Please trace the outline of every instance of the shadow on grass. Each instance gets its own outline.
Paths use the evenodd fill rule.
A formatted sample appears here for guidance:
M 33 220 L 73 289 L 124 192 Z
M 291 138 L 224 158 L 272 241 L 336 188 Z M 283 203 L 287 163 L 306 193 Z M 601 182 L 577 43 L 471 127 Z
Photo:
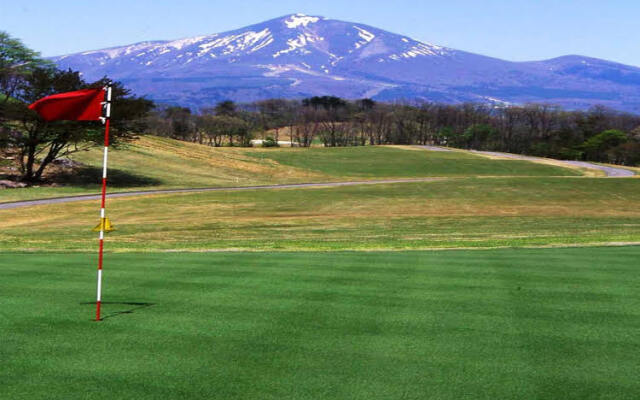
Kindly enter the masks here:
M 84 185 L 99 184 L 102 179 L 102 168 L 94 167 L 88 167 L 84 166 L 75 168 L 71 171 L 66 171 L 60 172 L 50 177 L 50 181 L 58 184 L 67 185 Z M 155 186 L 162 183 L 160 180 L 145 176 L 134 174 L 126 171 L 115 169 L 109 169 L 108 174 L 108 183 L 110 187 L 118 187 L 122 188 L 148 186 Z
M 126 309 L 109 313 L 104 315 L 100 320 L 101 321 L 106 319 L 115 317 L 126 314 L 131 314 L 139 310 L 153 306 L 156 303 L 134 302 L 101 302 L 101 306 L 110 305 L 116 305 L 127 306 Z M 80 305 L 95 305 L 97 302 L 84 302 Z

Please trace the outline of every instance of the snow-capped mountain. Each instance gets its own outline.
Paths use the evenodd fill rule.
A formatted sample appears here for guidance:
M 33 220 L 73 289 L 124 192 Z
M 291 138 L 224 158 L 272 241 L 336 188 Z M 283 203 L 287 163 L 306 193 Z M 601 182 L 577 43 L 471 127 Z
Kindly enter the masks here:
M 478 101 L 500 103 L 550 102 L 573 108 L 585 108 L 598 104 L 629 111 L 640 112 L 640 68 L 585 57 L 569 56 L 540 62 L 511 62 L 469 53 L 422 42 L 365 25 L 300 14 L 295 14 L 228 32 L 171 41 L 152 41 L 52 58 L 59 66 L 81 71 L 87 80 L 97 79 L 105 75 L 123 82 L 140 95 L 146 95 L 157 101 L 195 107 L 207 106 L 226 99 L 243 102 L 276 97 L 298 98 L 316 95 L 333 95 L 348 98 L 372 98 L 381 100 L 412 99 L 451 102 Z

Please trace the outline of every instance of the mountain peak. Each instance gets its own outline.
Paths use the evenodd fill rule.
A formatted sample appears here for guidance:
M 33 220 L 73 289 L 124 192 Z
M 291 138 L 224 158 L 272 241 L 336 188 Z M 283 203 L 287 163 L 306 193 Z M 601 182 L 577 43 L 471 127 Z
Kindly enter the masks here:
M 349 98 L 373 98 L 379 100 L 417 99 L 444 102 L 498 102 L 505 103 L 552 102 L 572 108 L 587 108 L 595 104 L 602 104 L 621 109 L 640 111 L 640 69 L 582 57 L 566 57 L 554 60 L 515 63 L 438 46 L 363 24 L 296 13 L 226 32 L 174 40 L 146 42 L 52 58 L 61 68 L 79 70 L 87 80 L 98 79 L 106 75 L 123 82 L 140 95 L 148 95 L 154 100 L 193 107 L 209 106 L 217 101 L 229 99 L 244 102 L 276 97 L 295 98 L 319 95 L 332 95 Z
M 284 17 L 284 22 L 287 27 L 293 29 L 297 28 L 300 26 L 306 27 L 310 24 L 316 23 L 323 17 L 315 16 L 311 16 L 301 13 L 297 13 Z
M 282 64 L 317 73 L 330 74 L 344 64 L 375 58 L 376 62 L 395 62 L 418 57 L 444 55 L 448 50 L 440 47 L 415 41 L 408 38 L 365 25 L 296 13 L 236 30 L 209 35 L 192 37 L 169 41 L 143 42 L 131 45 L 81 53 L 82 57 L 93 56 L 91 66 L 105 71 L 113 61 L 119 65 L 126 64 L 130 70 L 143 69 L 145 73 L 153 71 L 155 66 L 163 69 L 183 67 L 187 64 L 199 65 L 203 68 L 222 62 L 239 64 L 247 61 L 270 71 L 282 71 Z M 79 55 L 69 55 L 53 59 L 59 62 L 63 60 L 70 64 Z M 94 77 L 87 71 L 87 77 Z

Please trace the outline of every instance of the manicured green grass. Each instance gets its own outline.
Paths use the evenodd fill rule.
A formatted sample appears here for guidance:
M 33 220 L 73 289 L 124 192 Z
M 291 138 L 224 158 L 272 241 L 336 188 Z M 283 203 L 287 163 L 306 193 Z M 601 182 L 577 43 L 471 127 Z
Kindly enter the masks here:
M 580 176 L 577 170 L 516 160 L 491 160 L 484 157 L 462 152 L 439 152 L 388 147 L 377 147 L 310 148 L 286 148 L 249 154 L 267 157 L 281 164 L 336 176 L 369 177 L 411 177 L 434 176 Z
M 104 322 L 92 322 L 96 256 L 92 254 L 34 254 L 0 253 L 0 397 L 8 399 L 404 399 L 636 399 L 639 393 L 640 305 L 638 298 L 640 247 L 610 248 L 375 253 L 220 253 L 106 254 Z
M 530 246 L 640 242 L 640 180 L 593 178 L 461 178 L 422 183 L 371 185 L 316 189 L 258 190 L 153 196 L 108 200 L 108 214 L 118 230 L 107 235 L 107 249 L 117 251 L 191 250 L 229 249 L 268 250 L 424 249 L 431 248 Z M 50 250 L 81 251 L 95 247 L 96 235 L 89 230 L 98 223 L 98 201 L 90 201 L 0 211 L 0 250 Z
M 62 187 L 49 187 L 37 186 L 14 189 L 8 189 L 0 190 L 0 203 L 37 199 L 43 199 L 68 196 L 99 193 L 101 187 L 97 185 L 86 185 Z

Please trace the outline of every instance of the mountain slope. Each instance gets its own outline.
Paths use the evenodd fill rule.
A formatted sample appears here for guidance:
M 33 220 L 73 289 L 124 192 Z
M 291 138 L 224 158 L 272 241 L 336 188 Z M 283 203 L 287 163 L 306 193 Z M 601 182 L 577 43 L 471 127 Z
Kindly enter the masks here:
M 335 95 L 348 98 L 372 97 L 380 100 L 417 99 L 449 102 L 480 101 L 504 103 L 549 102 L 572 108 L 586 108 L 598 104 L 640 113 L 640 68 L 584 57 L 570 56 L 539 62 L 510 62 L 421 42 L 365 25 L 299 14 L 295 14 L 228 32 L 171 41 L 154 41 L 52 58 L 60 67 L 80 70 L 88 80 L 97 79 L 105 75 L 123 81 L 139 94 L 145 94 L 158 101 L 181 104 L 196 107 L 208 105 L 221 100 L 249 101 L 273 97 L 297 98 L 314 95 Z

